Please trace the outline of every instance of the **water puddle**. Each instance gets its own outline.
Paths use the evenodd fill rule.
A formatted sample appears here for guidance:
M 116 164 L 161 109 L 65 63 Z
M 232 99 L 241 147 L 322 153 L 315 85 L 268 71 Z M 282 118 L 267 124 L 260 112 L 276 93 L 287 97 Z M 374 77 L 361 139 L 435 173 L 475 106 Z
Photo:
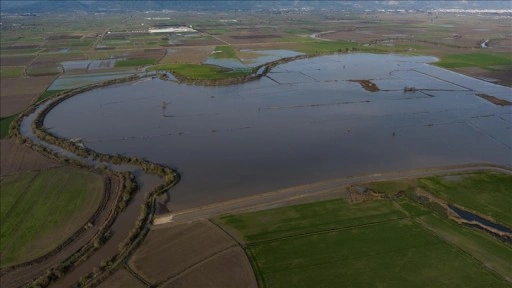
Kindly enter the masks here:
M 448 207 L 464 220 L 468 222 L 470 226 L 480 229 L 485 230 L 485 231 L 497 236 L 507 242 L 512 243 L 512 229 L 507 227 L 490 221 L 468 211 L 464 210 L 452 205 L 448 205 Z

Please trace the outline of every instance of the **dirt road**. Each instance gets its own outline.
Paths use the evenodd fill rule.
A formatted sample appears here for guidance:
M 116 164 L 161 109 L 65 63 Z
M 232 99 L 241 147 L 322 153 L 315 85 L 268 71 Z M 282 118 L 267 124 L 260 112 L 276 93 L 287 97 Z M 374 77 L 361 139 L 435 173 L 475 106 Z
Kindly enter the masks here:
M 182 223 L 204 219 L 223 214 L 247 211 L 259 210 L 292 202 L 299 201 L 303 198 L 323 199 L 330 194 L 339 193 L 341 188 L 346 186 L 378 181 L 383 181 L 422 177 L 455 173 L 473 172 L 487 170 L 512 174 L 512 168 L 493 165 L 481 164 L 469 164 L 465 165 L 438 167 L 433 168 L 390 172 L 356 176 L 352 176 L 287 188 L 258 195 L 236 199 L 229 201 L 217 203 L 196 208 L 172 212 L 172 213 L 156 216 L 153 222 L 153 229 L 158 229 L 158 227 L 166 227 L 166 224 L 177 223 Z

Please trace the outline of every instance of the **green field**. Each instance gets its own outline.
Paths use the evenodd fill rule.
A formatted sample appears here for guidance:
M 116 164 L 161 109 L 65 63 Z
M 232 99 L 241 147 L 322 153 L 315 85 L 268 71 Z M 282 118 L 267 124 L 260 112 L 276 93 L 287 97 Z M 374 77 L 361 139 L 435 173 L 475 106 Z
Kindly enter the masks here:
M 39 76 L 52 75 L 59 74 L 62 72 L 61 67 L 57 66 L 52 66 L 54 67 L 29 67 L 27 71 L 27 75 L 32 76 Z
M 0 183 L 1 187 L 0 216 L 0 252 L 1 266 L 5 266 L 23 262 L 48 253 L 85 224 L 87 220 L 96 210 L 103 197 L 103 178 L 96 174 L 74 168 L 67 167 L 40 172 L 28 172 L 3 178 Z
M 0 77 L 19 77 L 23 75 L 25 67 L 23 66 L 3 66 L 5 67 L 1 67 L 0 73 Z
M 244 240 L 250 242 L 255 242 L 298 235 L 330 230 L 361 225 L 369 223 L 405 218 L 407 216 L 398 210 L 388 201 L 375 201 L 363 203 L 359 205 L 351 205 L 342 199 L 337 200 L 293 206 L 233 216 L 229 216 L 222 218 L 223 222 L 235 228 L 244 235 Z
M 9 116 L 5 117 L 4 117 L 0 119 L 0 138 L 7 138 L 9 134 L 9 127 L 11 123 L 17 116 L 17 114 Z
M 231 46 L 218 46 L 213 50 L 217 53 L 212 54 L 212 57 L 216 59 L 238 59 L 238 58 L 235 51 L 234 50 Z
M 215 80 L 232 78 L 244 76 L 251 74 L 245 71 L 239 72 L 233 72 L 223 68 L 217 66 L 209 65 L 185 64 L 165 64 L 163 65 L 157 65 L 149 68 L 148 71 L 168 71 L 188 78 L 195 79 Z
M 423 178 L 419 180 L 419 186 L 436 196 L 450 203 L 457 204 L 483 215 L 489 216 L 493 218 L 497 221 L 512 227 L 512 176 L 493 172 L 482 172 L 452 177 L 435 177 Z
M 37 102 L 42 101 L 55 95 L 61 92 L 66 91 L 64 90 L 46 90 L 39 96 Z
M 406 196 L 396 199 L 378 199 L 351 204 L 342 199 L 332 200 L 234 215 L 223 216 L 214 220 L 241 240 L 256 272 L 260 287 L 511 287 L 512 273 L 512 247 L 483 232 L 460 225 L 410 200 Z M 399 182 L 395 187 L 406 189 L 415 181 Z M 376 185 L 393 191 L 393 181 Z M 488 185 L 511 185 L 498 181 Z M 482 189 L 489 186 L 476 185 Z M 498 178 L 487 178 L 489 182 Z
M 345 41 L 312 41 L 311 42 L 309 38 L 305 38 L 301 44 L 296 50 L 307 54 L 326 53 L 339 52 L 343 52 L 355 49 L 358 49 L 362 47 L 358 43 Z
M 392 194 L 402 191 L 412 191 L 415 187 L 420 187 L 437 197 L 449 203 L 461 206 L 468 210 L 493 218 L 496 221 L 508 226 L 512 226 L 512 216 L 510 212 L 510 207 L 512 207 L 512 193 L 510 187 L 512 187 L 512 176 L 494 172 L 475 172 L 477 173 L 464 174 L 449 176 L 438 176 L 398 181 L 389 181 L 369 183 L 365 186 L 381 193 Z
M 449 55 L 444 57 L 439 61 L 433 64 L 441 67 L 448 68 L 478 67 L 483 69 L 492 70 L 500 66 L 512 66 L 512 54 L 504 53 L 496 53 L 492 54 L 486 53 L 470 53 L 468 54 L 457 54 Z

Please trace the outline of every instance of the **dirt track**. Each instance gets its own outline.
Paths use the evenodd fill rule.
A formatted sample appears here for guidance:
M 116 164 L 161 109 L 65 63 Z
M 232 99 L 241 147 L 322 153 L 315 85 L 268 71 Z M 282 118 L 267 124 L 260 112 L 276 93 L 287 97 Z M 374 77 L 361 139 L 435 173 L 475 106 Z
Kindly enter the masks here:
M 121 288 L 126 287 L 135 288 L 139 288 L 147 287 L 146 285 L 141 282 L 135 277 L 126 270 L 124 269 L 120 269 L 113 274 L 105 281 L 100 285 L 97 287 L 104 288 Z
M 478 171 L 485 170 L 490 170 L 512 174 L 512 168 L 492 165 L 478 164 L 469 164 L 467 165 L 462 165 L 413 170 L 390 172 L 341 178 L 288 188 L 262 194 L 209 205 L 201 207 L 179 211 L 155 217 L 153 224 L 155 229 L 163 228 L 176 223 L 182 223 L 204 219 L 223 214 L 231 213 L 267 209 L 274 206 L 280 206 L 305 200 L 305 198 L 312 201 L 319 199 L 324 199 L 330 195 L 341 193 L 339 188 L 351 185 L 356 185 L 361 183 L 423 177 L 437 175 Z
M 174 278 L 188 271 L 192 268 L 218 254 L 232 247 L 234 247 L 238 244 L 226 234 L 215 226 L 207 221 L 198 221 L 191 223 L 185 223 L 174 225 L 165 229 L 152 230 L 146 238 L 144 242 L 141 246 L 134 254 L 128 263 L 131 268 L 149 283 L 158 284 Z
M 220 288 L 227 287 L 236 287 L 257 288 L 257 286 L 252 269 L 242 248 L 238 247 L 234 247 L 226 250 L 213 257 L 208 259 L 196 267 L 180 275 L 161 285 L 161 287 L 166 288 L 191 287 L 216 287 Z

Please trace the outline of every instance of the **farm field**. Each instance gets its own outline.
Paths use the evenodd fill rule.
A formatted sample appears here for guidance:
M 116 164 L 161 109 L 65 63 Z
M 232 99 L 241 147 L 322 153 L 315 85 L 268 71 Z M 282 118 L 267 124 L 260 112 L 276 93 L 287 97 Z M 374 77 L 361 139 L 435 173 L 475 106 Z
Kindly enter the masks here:
M 105 245 L 71 271 L 58 270 L 56 286 L 80 285 L 105 271 L 114 273 L 99 287 L 395 287 L 510 287 L 512 282 L 512 250 L 506 233 L 491 235 L 469 227 L 446 206 L 455 205 L 494 223 L 511 227 L 511 176 L 487 172 L 361 184 L 356 187 L 337 186 L 338 195 L 306 195 L 250 207 L 250 213 L 219 215 L 219 211 L 234 212 L 216 203 L 236 206 L 237 200 L 302 186 L 305 192 L 309 184 L 364 175 L 478 163 L 510 167 L 510 116 L 509 110 L 512 62 L 510 13 L 460 13 L 419 10 L 400 12 L 390 0 L 388 10 L 319 10 L 319 3 L 305 1 L 306 9 L 259 6 L 256 10 L 211 11 L 190 9 L 152 10 L 157 1 L 139 11 L 96 7 L 90 1 L 53 3 L 44 1 L 38 4 L 58 7 L 50 13 L 9 13 L 3 7 L 0 40 L 0 151 L 1 219 L 0 235 L 1 285 L 7 287 L 36 284 L 35 278 L 47 274 L 91 239 L 100 228 L 95 224 L 77 237 L 73 236 L 101 206 L 101 220 L 106 220 L 115 209 L 116 197 L 102 197 L 113 182 L 120 194 L 124 186 L 108 176 L 68 167 L 21 145 L 22 139 L 8 139 L 9 124 L 31 104 L 67 90 L 134 75 L 142 76 L 142 80 L 99 88 L 69 98 L 52 109 L 43 124 L 48 131 L 100 153 L 141 158 L 176 169 L 181 181 L 155 201 L 158 208 L 140 205 L 146 193 L 159 183 L 155 176 L 133 169 L 141 188 L 114 222 Z M 140 224 L 137 214 L 149 207 L 165 220 L 164 224 L 144 223 L 143 241 L 131 247 L 123 242 L 131 229 Z M 152 33 L 150 28 L 189 27 L 193 32 Z M 130 248 L 114 266 L 102 264 L 114 257 L 121 246 Z M 23 263 L 52 251 L 56 252 L 37 263 Z M 62 250 L 52 250 L 67 239 L 73 242 Z M 253 67 L 277 61 L 259 70 L 256 78 Z M 154 76 L 153 70 L 173 73 Z M 110 167 L 110 163 L 102 163 L 97 168 Z M 300 61 L 286 62 L 297 55 Z
M 30 260 L 49 252 L 69 237 L 77 230 L 82 227 L 98 208 L 103 196 L 103 177 L 86 171 L 73 168 L 56 168 L 42 172 L 29 172 L 3 177 L 1 181 L 1 219 L 2 224 L 0 230 L 1 244 L 0 248 L 2 266 L 10 265 Z
M 226 228 L 229 233 L 243 242 L 246 252 L 251 259 L 260 287 L 309 287 L 372 286 L 389 287 L 403 286 L 426 287 L 450 287 L 461 285 L 468 287 L 509 287 L 512 280 L 512 264 L 508 261 L 512 256 L 512 247 L 485 233 L 458 224 L 407 197 L 383 197 L 414 186 L 413 180 L 403 182 L 369 183 L 360 186 L 388 192 L 388 194 L 376 194 L 362 201 L 352 202 L 348 199 L 331 200 L 234 215 L 220 216 L 216 221 Z M 510 175 L 485 173 L 458 176 L 452 182 L 451 191 L 466 191 L 466 185 L 478 183 L 477 188 L 501 191 L 501 198 L 506 191 L 498 189 L 511 179 Z M 445 176 L 424 178 L 417 180 L 419 184 L 440 181 Z M 495 177 L 502 177 L 499 182 Z
M 512 218 L 509 209 L 512 205 L 510 194 L 510 188 L 512 184 L 512 179 L 509 175 L 493 172 L 478 172 L 476 173 L 439 177 L 429 177 L 404 181 L 377 182 L 369 184 L 368 188 L 384 193 L 395 193 L 400 190 L 407 191 L 412 191 L 415 187 L 419 187 L 449 203 L 455 204 L 477 213 L 481 215 L 485 215 L 500 223 L 510 226 L 512 225 Z
M 258 287 L 251 267 L 243 250 L 239 247 L 232 247 L 208 259 L 196 267 L 169 281 L 163 284 L 159 287 L 166 288 L 189 287 L 237 287 L 256 288 Z
M 167 64 L 163 65 L 159 65 L 150 67 L 149 71 L 169 71 L 188 78 L 195 79 L 202 79 L 215 80 L 233 78 L 243 76 L 250 75 L 250 72 L 232 72 L 223 68 L 215 66 L 202 65 L 190 64 Z
M 97 287 L 104 288 L 121 288 L 125 287 L 136 288 L 142 288 L 147 287 L 147 286 L 135 277 L 132 275 L 125 269 L 121 269 L 117 271 L 112 275 L 105 281 L 100 285 Z
M 130 267 L 142 277 L 152 284 L 160 284 L 168 280 L 180 275 L 191 267 L 215 255 L 236 245 L 227 235 L 208 222 L 194 222 L 189 224 L 182 224 L 166 229 L 156 229 L 151 231 L 141 246 L 135 253 L 128 262 Z
M 20 77 L 16 78 L 2 79 L 2 83 L 0 91 L 0 115 L 2 118 L 8 116 L 21 112 L 33 101 L 38 98 L 41 93 L 47 89 L 54 80 L 56 76 L 42 76 L 38 77 L 32 77 L 28 78 Z
M 22 145 L 16 143 L 10 139 L 0 139 L 0 153 L 2 156 L 0 160 L 0 176 L 2 177 L 23 172 L 43 170 L 50 168 L 61 166 L 59 162 L 50 159 Z

